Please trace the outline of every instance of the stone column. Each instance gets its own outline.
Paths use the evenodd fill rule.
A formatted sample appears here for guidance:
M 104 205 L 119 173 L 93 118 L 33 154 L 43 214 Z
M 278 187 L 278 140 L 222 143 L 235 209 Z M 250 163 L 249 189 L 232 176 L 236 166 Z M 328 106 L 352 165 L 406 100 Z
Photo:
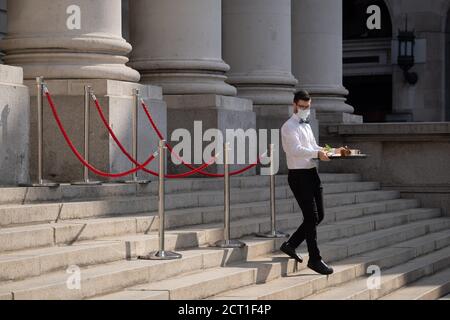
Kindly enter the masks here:
M 256 120 L 251 100 L 236 98 L 236 88 L 226 83 L 226 73 L 230 67 L 222 59 L 222 0 L 132 0 L 130 4 L 130 39 L 134 48 L 131 58 L 131 66 L 141 72 L 141 82 L 162 86 L 168 108 L 168 128 L 169 140 L 172 133 L 178 129 L 184 129 L 191 133 L 191 137 L 197 142 L 191 145 L 198 145 L 199 141 L 203 137 L 202 133 L 209 129 L 219 129 L 225 137 L 226 129 L 240 129 L 247 130 L 256 126 Z M 192 148 L 192 158 L 186 160 L 197 164 L 202 156 Z M 171 172 L 187 171 L 184 167 L 169 165 Z M 208 169 L 217 172 L 222 170 L 222 166 L 213 166 Z M 193 126 L 201 120 L 201 131 Z
M 244 1 L 238 0 L 223 0 L 223 32 L 224 60 L 231 65 L 231 69 L 227 74 L 229 83 L 237 87 L 238 91 L 238 96 L 252 100 L 257 117 L 257 129 L 279 129 L 289 116 L 289 111 L 293 101 L 295 86 L 297 82 L 291 72 L 291 0 L 248 0 Z M 284 159 L 280 159 L 281 171 L 286 171 Z
M 293 56 L 293 73 L 299 81 L 298 87 L 308 90 L 314 98 L 313 104 L 317 111 L 317 117 L 321 123 L 352 122 L 361 122 L 362 118 L 352 115 L 354 108 L 345 103 L 348 92 L 343 86 L 343 71 L 342 50 L 343 44 L 342 31 L 343 27 L 342 16 L 342 0 L 292 0 L 292 34 Z
M 235 88 L 225 83 L 225 72 L 229 70 L 229 66 L 222 60 L 221 21 L 221 0 L 132 0 L 130 4 L 130 23 L 131 41 L 134 47 L 131 58 L 131 66 L 141 72 L 143 82 L 155 84 L 163 87 L 164 94 L 214 94 L 234 96 L 236 92 Z
M 224 59 L 230 64 L 231 68 L 227 75 L 229 83 L 237 87 L 239 96 L 253 100 L 255 105 L 292 105 L 294 87 L 297 83 L 291 72 L 291 0 L 281 0 L 277 1 L 265 0 L 223 0 L 223 33 Z
M 397 56 L 393 56 L 393 111 L 396 119 L 402 121 L 425 122 L 438 122 L 445 121 L 445 96 L 449 89 L 445 82 L 445 71 L 449 61 L 446 61 L 446 37 L 450 29 L 446 28 L 450 3 L 444 0 L 414 1 L 398 1 L 386 0 L 387 4 L 391 10 L 394 35 L 394 40 L 397 40 L 398 30 L 404 30 L 407 16 L 408 22 L 408 30 L 415 32 L 416 39 L 415 50 L 415 66 L 409 71 L 417 73 L 418 81 L 414 86 L 407 83 L 401 69 L 397 64 Z
M 23 66 L 25 79 L 32 79 L 38 76 L 43 76 L 48 79 L 106 79 L 128 81 L 139 81 L 139 73 L 125 65 L 128 61 L 127 55 L 131 50 L 131 46 L 122 38 L 121 15 L 121 0 L 61 0 L 57 1 L 47 0 L 8 0 L 8 34 L 0 45 L 6 54 L 4 60 L 6 64 Z
M 5 64 L 23 67 L 25 83 L 30 89 L 31 96 L 30 129 L 30 167 L 31 177 L 35 178 L 37 157 L 36 124 L 36 76 L 43 76 L 47 82 L 65 126 L 79 151 L 83 153 L 84 126 L 83 117 L 84 85 L 91 85 L 100 101 L 108 119 L 127 149 L 131 151 L 131 109 L 134 105 L 133 98 L 133 89 L 139 89 L 143 98 L 152 103 L 153 111 L 161 127 L 165 133 L 165 108 L 160 88 L 138 85 L 140 73 L 125 65 L 128 61 L 127 55 L 131 50 L 131 45 L 122 38 L 122 0 L 38 0 L 9 0 L 7 4 L 8 10 L 8 34 L 0 43 L 0 47 L 6 54 L 4 58 Z M 66 182 L 82 179 L 82 166 L 70 151 L 56 126 L 45 100 L 44 109 L 44 177 L 55 181 Z M 91 162 L 100 169 L 108 172 L 128 170 L 133 166 L 120 152 L 101 123 L 92 103 L 91 128 Z M 140 160 L 156 149 L 157 142 L 146 123 L 141 123 L 140 140 L 146 144 L 140 151 Z

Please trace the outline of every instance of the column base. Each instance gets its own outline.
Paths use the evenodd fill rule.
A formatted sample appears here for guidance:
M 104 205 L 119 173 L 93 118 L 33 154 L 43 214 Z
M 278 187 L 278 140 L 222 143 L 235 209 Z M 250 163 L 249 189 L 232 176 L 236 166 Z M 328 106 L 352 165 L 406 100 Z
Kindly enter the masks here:
M 29 95 L 28 88 L 23 85 L 23 73 L 22 68 L 0 65 L 0 167 L 0 185 L 13 185 L 26 184 L 30 183 L 29 170 L 29 129 L 29 115 L 30 111 L 29 104 Z
M 46 82 L 64 126 L 79 152 L 84 155 L 84 85 L 91 85 L 102 107 L 106 117 L 118 138 L 131 155 L 132 149 L 132 112 L 134 105 L 133 89 L 139 89 L 141 96 L 149 106 L 153 117 L 165 136 L 166 132 L 166 107 L 162 97 L 162 90 L 158 87 L 120 81 L 99 79 L 90 80 L 82 79 L 78 80 L 50 80 Z M 83 166 L 73 154 L 64 139 L 57 126 L 47 102 L 44 97 L 44 178 L 57 182 L 70 182 L 83 180 Z M 113 173 L 128 171 L 134 166 L 115 144 L 102 122 L 93 102 L 91 102 L 90 121 L 90 163 L 102 171 Z M 158 148 L 158 138 L 151 127 L 141 108 L 139 111 L 138 160 L 143 163 Z M 37 137 L 36 90 L 36 82 L 29 80 L 24 83 L 29 87 L 32 96 L 30 121 L 31 125 L 30 136 L 31 159 L 30 164 L 31 179 L 35 179 L 37 172 Z M 103 178 L 90 173 L 91 180 L 111 181 L 131 179 L 131 176 L 114 179 Z M 147 167 L 158 172 L 158 161 L 156 160 Z M 138 178 L 146 180 L 154 178 L 139 171 Z
M 165 95 L 193 95 L 197 94 L 208 95 L 214 94 L 219 95 L 235 96 L 237 92 L 236 88 L 230 85 L 225 82 L 226 78 L 223 72 L 206 71 L 204 72 L 186 71 L 178 70 L 175 72 L 146 72 L 142 74 L 141 82 L 156 85 L 162 87 Z M 134 66 L 141 66 L 137 64 L 131 64 Z
M 219 141 L 203 141 L 204 133 L 209 129 L 217 129 L 222 133 L 225 143 L 226 129 L 242 129 L 245 131 L 249 129 L 256 129 L 256 117 L 253 111 L 253 105 L 250 100 L 233 97 L 217 95 L 169 95 L 163 97 L 167 104 L 168 112 L 167 123 L 169 138 L 178 129 L 184 129 L 190 133 L 191 141 L 191 162 L 196 168 L 200 165 L 198 160 L 207 161 L 210 159 L 204 159 L 203 154 L 203 150 L 213 142 L 217 142 L 221 147 L 223 143 Z M 182 165 L 175 165 L 169 156 L 168 163 L 168 170 L 172 173 L 182 173 L 190 170 Z M 223 173 L 223 164 L 209 166 L 205 171 L 212 173 Z M 237 170 L 241 169 L 249 164 L 248 157 L 248 143 L 246 146 L 246 161 L 247 165 L 230 164 L 230 170 Z M 198 154 L 196 155 L 194 151 L 194 141 L 201 142 L 202 155 Z M 256 169 L 251 169 L 241 175 L 255 175 Z M 218 163 L 222 163 L 223 155 L 222 147 L 220 149 L 220 157 Z M 195 130 L 195 122 L 201 122 L 200 126 Z M 172 145 L 179 143 L 178 141 L 170 141 Z M 194 175 L 195 178 L 200 175 Z
M 313 101 L 313 108 L 317 109 L 317 113 L 344 113 L 353 114 L 355 110 L 352 106 L 347 104 L 346 101 L 347 101 L 346 97 L 349 93 L 347 89 L 340 85 L 303 85 L 297 87 L 300 89 L 305 89 L 311 94 Z
M 317 118 L 320 124 L 319 128 L 320 136 L 328 143 L 330 143 L 329 139 L 330 137 L 330 127 L 337 125 L 348 124 L 363 124 L 363 117 L 358 115 L 351 114 L 338 112 L 332 113 L 317 112 Z M 330 142 L 333 143 L 335 142 Z
M 268 143 L 275 143 L 279 150 L 279 169 L 278 173 L 287 175 L 288 171 L 285 152 L 283 150 L 281 142 L 281 128 L 283 125 L 289 118 L 292 114 L 292 106 L 285 104 L 287 105 L 255 105 L 254 108 L 256 115 L 257 130 L 263 129 L 270 130 L 274 129 L 279 130 L 278 140 L 274 142 L 271 141 L 270 135 L 268 132 Z
M 363 122 L 363 117 L 361 116 L 347 113 L 339 112 L 317 112 L 317 118 L 319 121 L 321 126 L 324 125 L 347 124 L 362 124 Z
M 237 87 L 237 92 L 238 96 L 243 98 L 252 100 L 255 105 L 265 105 L 269 106 L 276 105 L 291 105 L 294 97 L 294 87 L 285 87 L 273 85 L 273 86 L 265 85 L 267 86 L 261 85 L 259 87 L 256 85 L 242 85 L 242 87 L 239 83 L 235 83 L 229 82 Z

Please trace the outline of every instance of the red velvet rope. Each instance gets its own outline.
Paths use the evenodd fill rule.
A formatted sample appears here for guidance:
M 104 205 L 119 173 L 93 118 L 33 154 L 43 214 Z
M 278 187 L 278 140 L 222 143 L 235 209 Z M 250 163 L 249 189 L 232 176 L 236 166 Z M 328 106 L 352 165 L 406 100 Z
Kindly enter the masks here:
M 52 111 L 54 117 L 59 129 L 70 149 L 80 162 L 92 172 L 100 176 L 112 178 L 118 178 L 130 175 L 138 171 L 142 170 L 154 176 L 159 176 L 159 174 L 146 168 L 155 158 L 155 154 L 151 155 L 142 165 L 130 155 L 120 142 L 110 126 L 97 99 L 93 96 L 96 107 L 102 121 L 113 139 L 119 148 L 130 161 L 134 163 L 137 167 L 128 171 L 119 173 L 107 173 L 100 170 L 89 164 L 83 156 L 77 150 L 65 129 L 60 118 L 50 93 L 46 87 L 44 87 L 44 92 Z M 197 173 L 210 177 L 224 177 L 224 174 L 214 174 L 202 171 L 216 162 L 214 157 L 207 163 L 197 168 L 194 167 L 184 162 L 177 154 L 173 152 L 173 148 L 167 143 L 166 144 L 167 149 L 181 161 L 185 166 L 192 170 L 192 171 L 180 174 L 166 175 L 166 177 L 171 179 L 188 177 Z M 153 120 L 147 106 L 142 100 L 142 106 L 147 117 L 158 136 L 161 140 L 165 140 L 163 136 Z M 230 176 L 238 175 L 254 167 L 261 162 L 259 158 L 257 162 L 240 170 L 230 173 Z
M 147 117 L 156 133 L 161 140 L 165 140 L 161 132 L 156 125 L 151 115 L 147 105 L 142 101 L 141 100 L 141 104 Z M 230 176 L 233 176 L 238 175 L 247 171 L 255 167 L 262 162 L 260 162 L 260 157 L 255 164 L 252 164 L 240 170 L 232 172 L 230 172 Z M 173 148 L 167 143 L 166 145 L 168 150 L 178 158 L 182 163 L 182 164 L 190 169 L 195 169 L 193 166 L 187 163 L 182 159 L 175 153 L 173 152 Z M 224 174 L 215 174 L 202 171 L 198 171 L 198 173 L 204 176 L 217 178 L 220 177 L 224 177 Z
M 137 166 L 141 166 L 136 159 L 133 158 L 128 152 L 117 137 L 113 130 L 109 124 L 103 111 L 98 100 L 95 96 L 92 96 L 94 102 L 99 115 L 104 125 L 107 129 L 110 135 L 113 139 L 119 148 L 128 159 Z M 172 179 L 188 177 L 193 175 L 205 169 L 210 166 L 215 162 L 215 158 L 212 158 L 208 163 L 204 164 L 198 168 L 192 168 L 191 167 L 192 171 L 180 174 L 169 174 L 164 177 Z M 142 170 L 152 175 L 156 176 L 160 175 L 158 173 L 153 171 L 146 168 L 142 168 Z
M 100 170 L 89 164 L 86 160 L 78 151 L 71 140 L 62 124 L 61 120 L 59 116 L 54 103 L 48 90 L 45 88 L 44 92 L 52 111 L 54 117 L 59 129 L 61 132 L 69 147 L 73 153 L 84 166 L 94 173 L 100 176 L 112 178 L 118 178 L 127 176 L 132 174 L 140 170 L 146 166 L 155 159 L 155 155 L 152 155 L 144 164 L 133 169 L 125 172 L 119 173 L 107 173 Z

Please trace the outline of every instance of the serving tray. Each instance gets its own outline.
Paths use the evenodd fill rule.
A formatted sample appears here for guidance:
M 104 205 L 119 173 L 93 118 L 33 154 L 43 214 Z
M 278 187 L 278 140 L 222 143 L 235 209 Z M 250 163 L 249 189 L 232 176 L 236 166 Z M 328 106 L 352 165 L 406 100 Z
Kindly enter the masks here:
M 364 154 L 361 154 L 357 155 L 353 155 L 342 157 L 344 156 L 339 155 L 335 155 L 329 156 L 330 160 L 342 160 L 359 159 L 364 159 L 368 157 L 370 155 Z M 316 158 L 316 160 L 319 160 L 319 158 Z

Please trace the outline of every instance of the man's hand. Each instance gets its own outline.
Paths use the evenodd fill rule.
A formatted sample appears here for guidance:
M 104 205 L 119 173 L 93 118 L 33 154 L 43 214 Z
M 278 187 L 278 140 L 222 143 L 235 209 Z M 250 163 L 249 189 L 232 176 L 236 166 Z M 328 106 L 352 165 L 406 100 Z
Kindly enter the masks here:
M 327 155 L 326 152 L 322 151 L 320 151 L 318 152 L 319 158 L 322 162 L 323 161 L 327 162 L 331 160 L 330 159 Z

